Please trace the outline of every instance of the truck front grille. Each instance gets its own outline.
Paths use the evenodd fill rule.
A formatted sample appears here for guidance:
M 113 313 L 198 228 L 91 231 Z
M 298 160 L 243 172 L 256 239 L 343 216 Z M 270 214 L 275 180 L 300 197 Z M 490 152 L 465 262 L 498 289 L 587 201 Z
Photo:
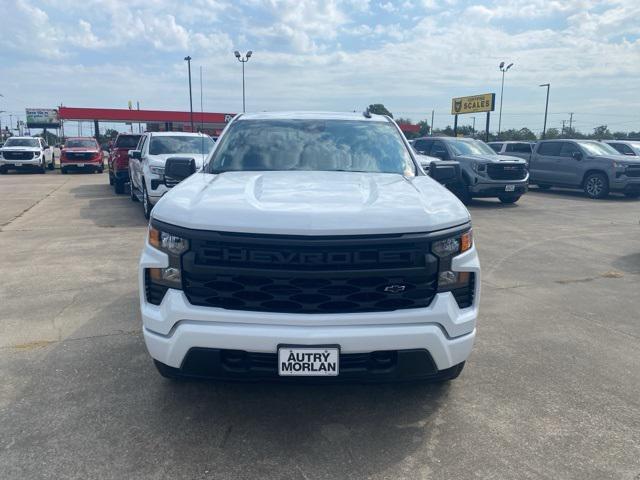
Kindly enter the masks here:
M 429 251 L 429 243 L 424 234 L 360 237 L 316 237 L 312 238 L 285 236 L 228 234 L 209 232 L 214 238 L 191 239 L 191 250 L 183 256 L 183 289 L 190 302 L 195 305 L 253 311 L 314 314 L 372 312 L 425 307 L 430 304 L 437 291 L 437 275 L 438 261 Z
M 90 152 L 65 152 L 64 155 L 66 159 L 71 160 L 89 160 L 96 156 L 96 153 Z
M 2 156 L 7 160 L 29 160 L 33 158 L 33 152 L 27 151 L 3 151 Z
M 521 180 L 526 178 L 527 173 L 526 166 L 523 164 L 495 163 L 487 164 L 487 173 L 490 178 L 496 180 Z

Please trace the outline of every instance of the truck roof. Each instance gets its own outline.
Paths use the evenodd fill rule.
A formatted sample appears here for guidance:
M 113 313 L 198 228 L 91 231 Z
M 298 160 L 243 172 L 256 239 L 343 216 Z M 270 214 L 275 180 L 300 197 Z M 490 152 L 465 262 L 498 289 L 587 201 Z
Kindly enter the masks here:
M 235 121 L 248 120 L 287 120 L 291 119 L 302 120 L 353 120 L 379 122 L 387 122 L 390 120 L 384 115 L 371 114 L 370 117 L 366 117 L 362 112 L 332 112 L 310 111 L 284 111 L 280 112 L 263 112 L 244 114 L 239 115 Z

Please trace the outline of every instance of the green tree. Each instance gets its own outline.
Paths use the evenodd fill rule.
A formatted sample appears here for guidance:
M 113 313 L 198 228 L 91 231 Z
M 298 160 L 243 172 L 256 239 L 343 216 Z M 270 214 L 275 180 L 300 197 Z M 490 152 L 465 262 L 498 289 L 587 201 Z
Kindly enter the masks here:
M 627 132 L 617 131 L 618 132 L 613 132 L 613 137 L 618 140 L 624 140 L 630 137 L 627 136 L 633 132 L 629 132 L 629 134 Z
M 429 125 L 426 120 L 423 120 L 417 123 L 420 127 L 419 134 L 419 136 L 425 136 L 429 134 L 431 129 Z
M 369 109 L 370 113 L 375 114 L 383 115 L 387 115 L 392 118 L 393 118 L 393 114 L 382 104 L 371 104 L 370 106 L 369 104 Z
M 560 131 L 556 128 L 550 128 L 546 130 L 545 139 L 556 139 L 560 137 Z
M 592 137 L 599 140 L 607 139 L 611 139 L 614 137 L 613 136 L 609 130 L 607 125 L 602 125 L 595 128 Z

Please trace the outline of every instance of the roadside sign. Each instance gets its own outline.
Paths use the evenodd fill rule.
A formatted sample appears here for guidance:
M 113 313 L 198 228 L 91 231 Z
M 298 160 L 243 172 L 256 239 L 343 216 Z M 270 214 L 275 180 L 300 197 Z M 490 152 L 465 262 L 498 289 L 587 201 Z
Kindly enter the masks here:
M 495 93 L 487 93 L 478 95 L 454 98 L 452 99 L 451 114 L 456 115 L 471 113 L 486 112 L 494 111 L 495 107 Z
M 60 121 L 58 115 L 58 111 L 54 109 L 26 108 L 26 123 L 28 128 L 60 128 Z

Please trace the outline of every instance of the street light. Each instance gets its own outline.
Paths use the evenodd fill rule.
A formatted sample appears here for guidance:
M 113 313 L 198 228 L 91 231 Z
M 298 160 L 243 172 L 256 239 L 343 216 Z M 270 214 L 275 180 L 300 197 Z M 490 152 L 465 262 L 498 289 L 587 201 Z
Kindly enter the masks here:
M 238 61 L 242 62 L 242 85 L 243 107 L 243 114 L 245 111 L 245 69 L 244 64 L 249 60 L 252 55 L 252 51 L 247 52 L 245 57 L 242 56 L 239 51 L 235 50 L 234 54 Z
M 472 133 L 472 137 L 475 137 L 475 123 L 476 117 L 474 116 L 471 117 L 473 121 Z
M 547 115 L 548 109 L 549 97 L 550 83 L 545 83 L 547 84 L 540 84 L 539 87 L 547 87 L 545 111 L 544 122 L 544 123 L 542 135 L 542 139 L 545 139 L 546 133 Z
M 192 92 L 191 71 L 191 67 L 190 63 L 192 58 L 188 56 L 183 59 L 188 62 L 188 72 L 189 88 L 190 110 L 190 117 L 191 131 L 194 132 L 193 112 L 192 97 Z
M 505 62 L 501 62 L 499 65 L 499 68 L 502 73 L 501 93 L 500 100 L 499 122 L 498 137 L 499 138 L 500 137 L 501 129 L 501 121 L 502 109 L 503 99 L 504 81 L 505 73 L 515 64 L 511 63 L 505 67 Z

